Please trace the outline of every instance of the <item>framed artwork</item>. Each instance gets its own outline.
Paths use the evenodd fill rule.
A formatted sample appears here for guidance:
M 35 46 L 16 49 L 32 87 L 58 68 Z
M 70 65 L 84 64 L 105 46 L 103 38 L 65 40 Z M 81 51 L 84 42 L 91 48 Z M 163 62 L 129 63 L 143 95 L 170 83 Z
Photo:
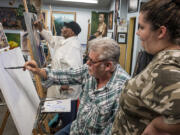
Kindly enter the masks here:
M 129 13 L 133 12 L 137 12 L 138 10 L 139 0 L 128 0 L 128 11 Z
M 108 16 L 108 29 L 112 29 L 113 27 L 113 11 L 111 11 Z
M 10 47 L 10 49 L 12 49 L 17 47 L 21 47 L 21 33 L 11 33 L 7 32 L 5 33 Z
M 69 12 L 57 11 L 53 11 L 51 14 L 51 29 L 53 33 L 53 35 L 61 35 L 61 30 L 64 25 L 64 22 L 76 21 L 76 12 Z
M 100 20 L 99 19 L 100 15 L 103 16 L 101 15 L 102 13 L 104 17 L 103 17 L 104 23 L 103 21 L 103 25 L 99 26 L 102 28 L 100 29 L 105 29 L 106 33 L 107 31 L 108 24 L 107 26 L 108 22 L 108 13 L 106 12 L 100 12 L 92 11 L 91 16 L 91 35 L 93 35 L 98 31 Z
M 4 29 L 8 29 L 17 30 L 22 29 L 21 20 L 17 18 L 17 9 L 15 8 L 4 7 L 0 7 L 0 21 L 2 24 Z
M 127 42 L 127 33 L 118 33 L 118 40 L 117 38 L 118 43 L 122 44 L 126 44 Z
M 112 38 L 113 38 L 113 32 L 108 32 L 107 35 L 107 37 Z

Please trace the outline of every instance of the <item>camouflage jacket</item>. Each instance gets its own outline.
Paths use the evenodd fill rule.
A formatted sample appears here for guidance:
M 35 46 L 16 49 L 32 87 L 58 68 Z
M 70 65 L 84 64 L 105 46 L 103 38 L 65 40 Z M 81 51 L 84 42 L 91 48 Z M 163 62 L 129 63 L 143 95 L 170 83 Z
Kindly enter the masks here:
M 149 123 L 156 117 L 162 115 L 165 123 L 170 124 L 180 123 L 180 50 L 167 50 L 161 52 L 156 55 L 148 66 L 139 74 L 130 80 L 126 82 L 120 97 L 120 107 L 115 119 L 113 126 L 112 133 L 114 135 L 141 135 L 144 130 Z

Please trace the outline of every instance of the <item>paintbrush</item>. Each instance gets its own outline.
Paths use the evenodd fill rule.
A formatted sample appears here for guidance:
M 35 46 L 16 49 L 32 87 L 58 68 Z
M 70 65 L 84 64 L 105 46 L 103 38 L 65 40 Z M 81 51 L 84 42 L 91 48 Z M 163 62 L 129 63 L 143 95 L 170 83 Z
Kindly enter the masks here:
M 3 69 L 17 69 L 24 68 L 24 66 L 18 66 L 14 67 L 6 67 Z

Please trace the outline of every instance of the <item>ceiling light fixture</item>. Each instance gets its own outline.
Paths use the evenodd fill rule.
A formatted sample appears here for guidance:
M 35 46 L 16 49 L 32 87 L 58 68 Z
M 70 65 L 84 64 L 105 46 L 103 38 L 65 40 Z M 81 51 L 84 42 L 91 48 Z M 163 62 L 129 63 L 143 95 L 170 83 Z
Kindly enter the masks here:
M 86 3 L 97 4 L 98 2 L 98 0 L 57 0 L 55 1 L 60 1 L 73 2 Z

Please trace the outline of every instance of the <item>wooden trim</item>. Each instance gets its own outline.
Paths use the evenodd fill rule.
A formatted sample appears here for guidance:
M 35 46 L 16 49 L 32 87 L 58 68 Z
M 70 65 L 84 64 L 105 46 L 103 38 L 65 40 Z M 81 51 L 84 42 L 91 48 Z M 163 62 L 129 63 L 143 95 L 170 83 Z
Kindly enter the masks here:
M 122 68 L 125 69 L 126 53 L 127 44 L 126 46 L 126 44 L 119 44 L 120 46 L 120 55 L 119 62 Z
M 0 128 L 0 135 L 3 135 L 3 132 L 7 122 L 8 118 L 10 114 L 9 110 L 7 108 L 7 110 L 3 118 L 2 124 Z
M 134 30 L 136 18 L 135 17 L 131 17 L 133 18 L 130 18 L 129 26 L 128 35 L 128 42 L 127 47 L 126 60 L 126 64 L 125 68 L 126 72 L 128 72 L 130 75 L 131 71 L 131 60 L 132 62 L 131 58 L 133 54 L 132 55 L 133 51 L 132 53 L 133 46 L 134 36 Z

